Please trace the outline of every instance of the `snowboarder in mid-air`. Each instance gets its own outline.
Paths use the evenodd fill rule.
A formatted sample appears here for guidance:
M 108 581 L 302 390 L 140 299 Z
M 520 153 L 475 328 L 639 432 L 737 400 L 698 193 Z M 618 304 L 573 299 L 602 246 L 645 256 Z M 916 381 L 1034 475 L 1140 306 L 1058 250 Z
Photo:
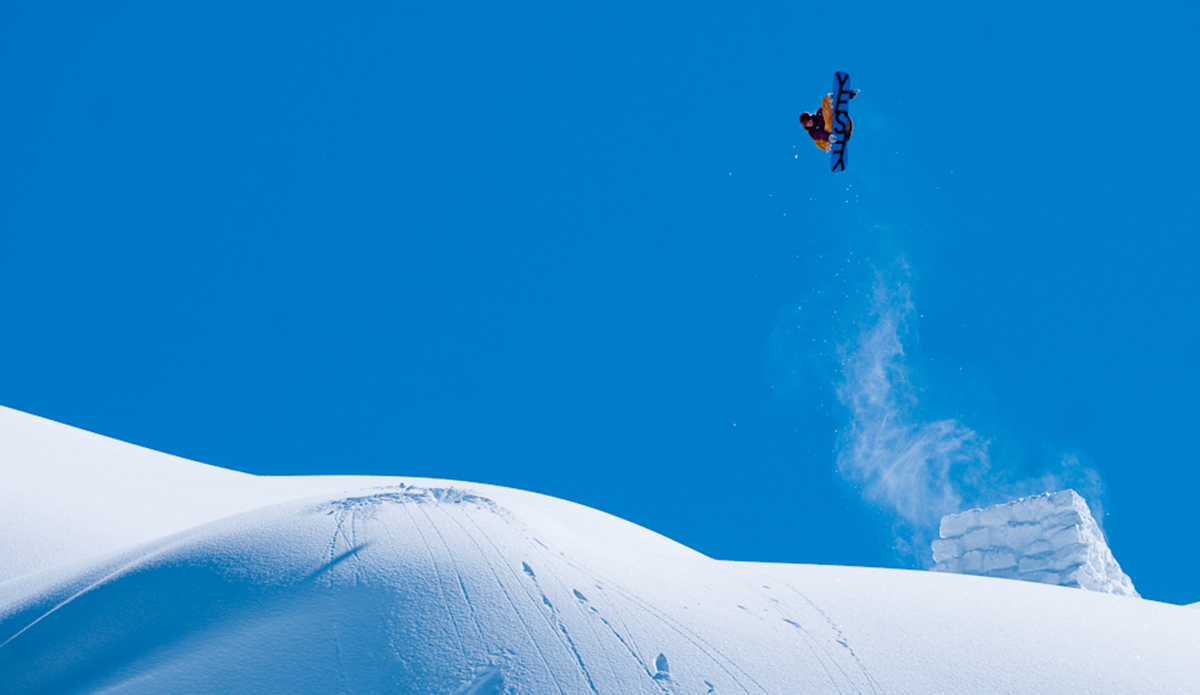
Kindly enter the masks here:
M 858 90 L 852 89 L 848 73 L 839 71 L 834 74 L 833 91 L 823 99 L 821 110 L 815 114 L 806 112 L 801 115 L 799 120 L 818 148 L 830 154 L 830 171 L 834 173 L 845 171 L 847 166 L 847 146 L 852 134 L 852 122 L 849 115 L 849 101 L 858 95 Z
M 828 94 L 823 98 L 820 110 L 816 113 L 803 112 L 799 117 L 799 121 L 812 139 L 817 147 L 825 151 L 830 151 L 831 146 L 830 141 L 831 128 L 833 121 L 833 94 Z M 848 130 L 845 140 L 849 140 L 853 125 L 847 116 L 848 124 Z M 850 100 L 858 94 L 859 90 L 855 89 L 848 92 Z

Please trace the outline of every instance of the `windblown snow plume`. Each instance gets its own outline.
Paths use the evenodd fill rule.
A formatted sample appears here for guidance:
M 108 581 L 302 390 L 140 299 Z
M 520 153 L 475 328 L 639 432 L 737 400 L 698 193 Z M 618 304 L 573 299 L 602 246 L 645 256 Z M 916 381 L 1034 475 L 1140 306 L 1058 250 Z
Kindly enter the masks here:
M 897 550 L 930 566 L 930 543 L 938 537 L 938 525 L 943 516 L 968 508 L 1006 502 L 1017 498 L 1074 488 L 1087 499 L 1098 525 L 1103 520 L 1100 498 L 1104 488 L 1098 473 L 1086 465 L 1077 452 L 1057 452 L 1052 462 L 1023 461 L 1006 455 L 1001 462 L 994 460 L 989 451 L 990 441 L 956 419 L 929 420 L 923 417 L 905 351 L 905 340 L 915 343 L 909 329 L 915 313 L 906 265 L 901 260 L 894 271 L 877 270 L 865 318 L 857 323 L 859 331 L 840 347 L 841 378 L 837 387 L 838 400 L 849 410 L 849 421 L 839 440 L 838 470 L 847 479 L 861 486 L 866 500 L 893 513 L 897 520 Z
M 962 508 L 965 489 L 974 488 L 989 468 L 988 441 L 953 418 L 922 423 L 917 415 L 918 403 L 906 362 L 903 341 L 914 311 L 908 282 L 877 273 L 868 316 L 856 340 L 842 349 L 843 380 L 838 389 L 839 400 L 850 410 L 850 422 L 843 434 L 838 457 L 839 472 L 848 479 L 863 486 L 865 499 L 893 511 L 908 529 L 909 552 L 926 552 L 941 517 Z

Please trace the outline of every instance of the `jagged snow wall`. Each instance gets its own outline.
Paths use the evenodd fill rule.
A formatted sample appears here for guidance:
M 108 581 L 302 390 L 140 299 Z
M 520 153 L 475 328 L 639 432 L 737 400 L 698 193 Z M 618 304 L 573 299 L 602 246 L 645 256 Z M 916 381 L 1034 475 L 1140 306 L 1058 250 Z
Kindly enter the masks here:
M 1010 503 L 944 516 L 940 525 L 940 540 L 933 541 L 934 570 L 938 571 L 1006 578 L 1081 588 L 1124 596 L 1138 596 L 1130 579 L 1121 569 L 1110 550 L 1084 499 L 1071 489 L 1016 500 Z

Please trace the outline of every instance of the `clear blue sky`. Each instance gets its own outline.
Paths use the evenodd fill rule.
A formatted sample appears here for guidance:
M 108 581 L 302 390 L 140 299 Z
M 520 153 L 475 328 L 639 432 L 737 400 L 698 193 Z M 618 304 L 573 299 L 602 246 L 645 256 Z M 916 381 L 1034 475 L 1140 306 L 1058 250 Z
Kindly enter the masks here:
M 1200 601 L 1200 527 L 1195 516 L 1200 327 L 1196 319 L 1194 188 L 1198 146 L 1193 7 L 1183 3 L 842 3 L 834 14 L 796 3 L 355 3 L 208 3 L 195 7 L 126 1 L 49 5 L 21 0 L 0 8 L 0 403 L 127 441 L 225 467 L 263 474 L 363 473 L 432 476 L 502 484 L 564 497 L 631 519 L 718 558 L 895 566 L 916 564 L 894 548 L 893 516 L 836 471 L 850 413 L 837 399 L 837 347 L 863 322 L 874 270 L 893 273 L 903 258 L 915 311 L 905 345 L 915 423 L 953 418 L 986 440 L 993 472 L 1032 477 L 1072 455 L 1103 478 L 1104 525 L 1116 556 L 1144 596 L 1172 602 Z M 859 89 L 849 172 L 833 176 L 796 121 L 828 90 L 834 70 L 848 70 Z

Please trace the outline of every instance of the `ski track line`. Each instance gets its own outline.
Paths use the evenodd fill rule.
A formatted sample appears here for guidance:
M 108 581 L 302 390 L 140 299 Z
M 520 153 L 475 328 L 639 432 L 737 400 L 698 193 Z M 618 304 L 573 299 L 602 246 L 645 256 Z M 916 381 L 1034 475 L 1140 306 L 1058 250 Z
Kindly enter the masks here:
M 531 569 L 528 573 L 542 599 L 543 603 L 548 607 L 554 620 L 558 627 L 562 632 L 591 690 L 594 695 L 599 695 L 593 680 L 577 648 L 566 627 L 555 608 L 541 588 L 535 574 Z M 529 567 L 526 563 L 525 567 Z
M 846 649 L 876 695 L 880 695 L 885 691 L 869 671 L 850 645 L 849 640 L 842 631 L 839 625 L 832 620 L 812 599 L 789 583 L 783 582 L 785 586 L 796 593 L 807 602 L 826 620 L 837 635 L 837 642 Z
M 579 612 L 582 622 L 590 631 L 593 639 L 600 649 L 611 675 L 613 683 L 620 683 L 621 681 L 612 658 L 608 650 L 604 646 L 601 632 L 596 629 L 595 622 L 588 618 L 588 612 L 592 610 L 588 600 L 581 592 L 572 587 L 572 594 L 576 599 L 573 604 Z M 557 575 L 551 574 L 551 579 L 557 583 L 566 595 L 566 586 Z M 538 544 L 549 553 L 552 552 L 549 547 L 539 541 Z M 588 610 L 582 610 L 585 605 Z M 638 659 L 639 665 L 644 666 Z
M 614 591 L 630 602 L 641 607 L 690 643 L 707 656 L 736 684 L 746 693 L 751 692 L 729 668 L 735 669 L 739 672 L 762 693 L 769 695 L 769 692 L 748 673 L 701 637 L 632 593 L 616 582 L 606 581 Z M 583 574 L 584 570 L 580 568 L 564 554 L 559 552 L 565 563 Z
M 351 539 L 351 548 L 356 549 L 353 555 L 354 567 L 354 583 L 357 588 L 361 583 L 361 570 L 362 562 L 358 550 L 360 547 L 357 542 L 357 511 L 351 513 L 350 521 Z
M 596 629 L 594 620 L 587 619 L 589 613 L 600 620 L 631 656 L 645 674 L 654 688 L 665 695 L 670 695 L 669 691 L 650 671 L 645 662 L 621 635 L 579 591 L 571 589 L 577 598 L 576 603 L 587 603 L 586 611 L 581 610 L 582 617 L 591 630 L 598 645 L 603 645 L 601 634 Z M 522 528 L 523 534 L 551 555 L 556 555 L 571 569 L 586 579 L 596 579 L 596 573 L 568 561 L 562 552 L 552 549 L 539 539 L 529 533 L 528 529 Z M 612 674 L 614 683 L 620 683 L 621 679 L 618 675 L 614 664 L 607 650 L 602 648 L 602 652 Z M 559 585 L 565 594 L 567 588 L 557 575 L 550 575 Z M 597 590 L 604 593 L 598 584 L 593 583 Z M 610 608 L 617 614 L 616 608 L 610 604 Z M 533 579 L 541 591 L 537 578 Z
M 517 607 L 511 595 L 501 580 L 495 567 L 489 560 L 487 555 L 474 537 L 459 520 L 451 515 L 451 519 L 459 526 L 479 553 L 481 558 L 493 575 L 498 586 L 513 610 L 518 620 L 522 625 L 531 643 L 534 647 L 546 668 L 547 673 L 561 694 L 566 695 L 564 690 L 540 645 L 534 636 L 522 613 Z M 478 524 L 472 523 L 478 529 Z
M 639 656 L 636 642 L 631 631 L 609 596 L 603 588 L 601 578 L 595 573 L 565 561 L 565 555 L 558 551 L 551 551 L 563 558 L 565 563 L 571 568 L 588 578 L 591 585 L 598 593 L 593 592 L 593 597 L 600 597 L 616 618 L 620 620 L 622 627 L 630 640 L 626 640 L 617 629 L 601 616 L 598 610 L 592 604 L 592 600 L 588 599 L 588 611 L 604 622 L 606 626 L 628 651 L 638 664 L 652 677 L 643 659 Z
M 612 616 L 620 621 L 620 626 L 629 637 L 628 642 L 611 623 L 606 620 L 594 606 L 588 606 L 595 614 L 626 648 L 650 678 L 654 679 L 654 673 L 650 673 L 650 669 L 640 655 L 641 647 L 637 645 L 637 638 L 626 622 L 622 611 L 618 609 L 617 605 L 612 603 L 612 599 L 602 584 L 620 588 L 619 584 L 603 579 L 598 571 L 583 567 L 575 562 L 562 551 L 554 549 L 553 553 L 559 557 L 566 566 L 591 579 L 600 581 L 593 581 L 593 585 L 608 605 L 608 610 L 612 611 Z M 661 689 L 663 685 L 655 680 L 655 684 Z
M 452 560 L 451 564 L 454 570 L 458 583 L 460 591 L 467 606 L 474 627 L 479 637 L 479 642 L 482 646 L 485 641 L 485 634 L 480 624 L 473 604 L 465 586 L 465 581 L 458 566 L 457 559 L 439 526 L 430 519 L 431 524 Z M 450 519 L 451 513 L 444 509 L 439 505 L 437 509 L 444 515 Z M 429 512 L 422 507 L 423 512 L 428 518 Z
M 332 570 L 332 564 L 336 556 L 336 550 L 340 536 L 343 541 L 350 541 L 345 537 L 344 524 L 347 516 L 353 513 L 353 508 L 334 503 L 334 507 L 328 514 L 333 515 L 336 523 L 329 546 L 328 553 L 328 561 L 324 564 Z M 332 571 L 327 576 L 330 589 L 334 589 L 334 579 Z M 357 547 L 351 542 L 349 546 L 351 550 Z
M 735 674 L 730 671 L 729 666 L 740 672 L 763 693 L 768 692 L 747 673 L 721 652 L 683 626 L 674 624 L 673 620 L 626 589 L 618 583 L 606 580 L 613 592 L 632 603 L 641 607 L 653 617 L 657 618 L 705 655 L 739 687 L 746 693 L 751 692 Z M 585 572 L 563 553 L 559 552 L 564 562 L 578 571 Z M 652 678 L 654 678 L 645 662 L 638 656 L 638 661 Z M 634 635 L 622 618 L 622 623 L 632 642 Z M 668 691 L 655 679 L 655 683 L 664 693 Z M 613 631 L 613 626 L 601 617 L 608 627 Z M 622 613 L 613 606 L 615 615 Z M 728 667 L 722 661 L 728 663 Z
M 808 629 L 783 610 L 778 600 L 771 596 L 763 593 L 757 586 L 753 591 L 769 605 L 769 609 L 800 633 L 801 643 L 807 647 L 827 675 L 830 683 L 839 694 L 844 692 L 838 680 L 830 669 L 829 664 L 833 665 L 847 686 L 854 689 L 861 695 L 861 690 L 855 685 L 854 681 L 842 666 L 839 660 L 824 647 Z M 765 585 L 761 585 L 762 589 L 771 590 Z M 822 618 L 828 621 L 827 615 L 822 614 Z
M 599 612 L 595 607 L 591 607 L 598 617 L 614 634 L 629 651 L 646 672 L 649 678 L 653 679 L 653 675 L 640 655 L 641 649 L 636 640 L 635 635 L 617 604 L 613 602 L 613 598 L 601 584 L 597 583 L 595 587 L 613 615 L 615 619 L 619 620 L 625 635 L 629 637 L 628 642 Z M 655 685 L 661 689 L 661 685 L 656 680 Z
M 815 640 L 800 623 L 784 616 L 782 620 L 792 626 L 801 634 L 801 642 L 807 647 L 826 675 L 832 685 L 840 695 L 843 691 L 826 663 L 826 659 L 833 663 L 846 681 L 851 682 L 844 670 L 828 652 L 821 648 L 819 653 Z
M 865 665 L 855 652 L 839 626 L 809 597 L 789 582 L 783 581 L 776 581 L 772 578 L 759 575 L 785 587 L 794 593 L 811 606 L 827 623 L 837 636 L 837 642 L 845 648 L 876 695 L 881 695 L 884 691 L 876 679 L 870 674 Z
M 769 692 L 748 673 L 701 637 L 676 621 L 663 612 L 634 595 L 629 593 L 618 585 L 615 590 L 624 595 L 631 602 L 637 604 L 695 647 L 707 656 L 739 686 L 745 692 L 749 694 L 750 690 L 729 668 L 737 670 L 764 695 L 769 695 Z
M 645 663 L 641 658 L 612 625 L 593 607 L 589 607 L 595 614 L 598 619 L 605 624 L 605 625 L 628 651 L 635 660 L 642 668 L 646 675 L 657 688 L 665 695 L 669 695 L 669 691 L 657 680 L 649 670 Z
M 613 615 L 620 620 L 623 628 L 629 639 L 627 640 L 600 612 L 588 599 L 588 610 L 594 617 L 602 622 L 605 626 L 627 651 L 656 687 L 663 693 L 667 692 L 658 681 L 653 679 L 653 675 L 640 655 L 632 632 L 625 621 L 620 611 L 601 584 L 593 582 L 593 586 L 599 593 Z M 565 560 L 565 555 L 557 551 L 553 551 L 562 557 L 569 566 L 584 575 L 595 577 L 583 569 Z
M 537 539 L 532 539 L 554 554 L 566 565 L 580 574 L 593 580 L 592 584 L 602 597 L 613 617 L 620 622 L 625 637 L 602 615 L 596 607 L 589 605 L 589 609 L 613 634 L 629 652 L 658 690 L 663 693 L 668 693 L 661 683 L 653 678 L 653 674 L 640 655 L 641 651 L 634 632 L 626 621 L 624 613 L 614 602 L 604 585 L 614 586 L 619 594 L 622 590 L 618 583 L 609 581 L 601 573 L 582 566 L 560 550 L 551 550 Z
M 560 645 L 565 647 L 575 654 L 582 674 L 595 693 L 595 688 L 589 672 L 582 663 L 582 659 L 569 636 L 564 634 L 567 643 L 563 645 L 563 638 L 559 638 Z M 496 543 L 479 524 L 471 520 L 474 525 L 481 535 L 503 560 L 504 554 Z M 504 563 L 515 578 L 517 583 L 525 592 L 530 601 L 536 604 L 536 601 L 529 591 L 525 583 L 517 572 L 515 568 Z M 549 618 L 539 609 L 538 612 L 546 622 L 546 626 L 552 633 L 557 635 L 556 623 Z M 530 577 L 536 580 L 535 574 L 525 561 L 522 561 L 523 568 Z M 549 602 L 539 588 L 538 592 L 544 603 L 553 610 L 553 606 Z M 507 518 L 500 517 L 505 524 L 512 526 Z M 522 532 L 522 536 L 527 535 Z
M 620 621 L 628 640 L 611 624 L 589 600 L 588 611 L 592 613 L 596 619 L 600 620 L 625 649 L 646 674 L 653 684 L 660 692 L 669 695 L 668 691 L 664 689 L 661 683 L 654 679 L 653 675 L 640 655 L 633 632 L 625 621 L 621 612 L 601 584 L 593 581 L 592 586 L 600 593 L 592 595 L 601 597 L 615 618 Z M 594 579 L 599 579 L 595 575 L 569 562 L 561 552 L 553 551 L 563 557 L 563 561 L 578 572 Z
M 445 612 L 454 629 L 464 663 L 469 664 L 470 660 L 465 642 L 459 629 L 458 622 L 452 610 L 444 589 L 440 568 L 428 541 L 413 516 L 411 505 L 400 505 L 405 508 L 410 523 L 422 541 L 434 571 L 434 577 L 442 603 Z M 428 522 L 428 515 L 422 512 Z

